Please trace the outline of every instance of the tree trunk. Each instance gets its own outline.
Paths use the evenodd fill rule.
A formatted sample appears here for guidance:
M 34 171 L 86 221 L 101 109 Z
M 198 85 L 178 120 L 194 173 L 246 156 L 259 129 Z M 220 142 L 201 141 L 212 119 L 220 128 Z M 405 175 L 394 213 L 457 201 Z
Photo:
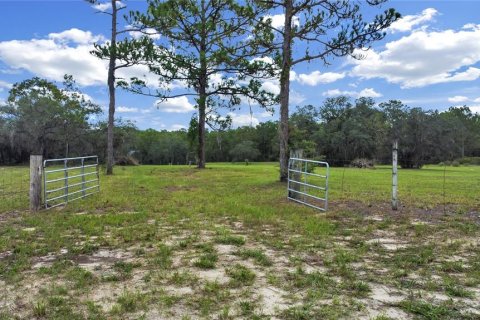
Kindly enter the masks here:
M 198 101 L 199 115 L 199 126 L 198 128 L 199 132 L 198 139 L 199 137 L 198 156 L 198 161 L 197 168 L 201 169 L 205 168 L 205 137 L 206 115 L 206 88 L 201 85 L 200 92 L 200 96 Z
M 111 49 L 109 61 L 108 77 L 109 101 L 108 123 L 107 134 L 107 167 L 106 174 L 109 175 L 113 174 L 114 156 L 114 149 L 113 145 L 114 137 L 114 124 L 115 102 L 115 83 L 116 43 L 117 13 L 116 0 L 111 0 L 112 8 L 112 22 L 111 45 Z
M 208 81 L 207 70 L 206 47 L 206 31 L 204 30 L 205 26 L 206 17 L 202 15 L 202 24 L 203 28 L 200 37 L 201 37 L 200 44 L 200 53 L 199 51 L 200 59 L 199 90 L 198 108 L 199 110 L 199 122 L 198 131 L 199 135 L 198 137 L 199 141 L 198 152 L 198 161 L 197 168 L 201 169 L 205 169 L 205 133 L 206 119 L 207 89 Z M 205 14 L 205 1 L 201 1 L 202 13 Z
M 289 130 L 288 119 L 289 121 L 289 93 L 291 61 L 291 45 L 292 39 L 291 30 L 291 26 L 293 11 L 291 0 L 287 0 L 285 3 L 285 24 L 282 54 L 282 66 L 280 82 L 280 112 L 279 135 L 280 149 L 280 181 L 286 182 L 288 178 L 288 152 Z

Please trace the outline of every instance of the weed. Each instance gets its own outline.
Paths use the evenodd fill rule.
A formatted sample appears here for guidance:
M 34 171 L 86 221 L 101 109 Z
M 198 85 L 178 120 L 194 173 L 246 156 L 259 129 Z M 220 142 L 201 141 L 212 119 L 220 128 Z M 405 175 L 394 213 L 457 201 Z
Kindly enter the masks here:
M 205 253 L 199 257 L 194 263 L 194 266 L 203 269 L 214 269 L 215 265 L 218 260 L 218 258 L 217 254 L 213 253 Z
M 73 283 L 73 287 L 76 289 L 84 289 L 89 286 L 93 284 L 97 281 L 96 277 L 91 272 L 84 269 L 80 267 L 74 267 L 68 271 L 66 277 L 69 280 Z
M 122 293 L 122 295 L 117 299 L 117 303 L 119 304 L 121 312 L 133 312 L 144 306 L 145 300 L 145 296 L 142 294 L 135 292 L 126 291 Z
M 449 302 L 445 302 L 439 305 L 435 305 L 425 301 L 416 299 L 418 300 L 405 300 L 400 302 L 399 305 L 402 309 L 406 311 L 421 317 L 424 319 L 459 319 L 463 318 L 463 317 L 455 305 Z
M 160 244 L 158 249 L 154 257 L 154 264 L 161 269 L 168 269 L 172 266 L 172 262 L 171 255 L 172 257 L 172 252 L 171 248 L 163 244 Z
M 244 259 L 252 258 L 256 263 L 262 266 L 270 266 L 272 265 L 272 261 L 259 249 L 243 249 L 236 252 L 234 253 Z
M 254 281 L 256 276 L 254 272 L 244 266 L 239 264 L 236 264 L 230 268 L 226 268 L 226 272 L 231 278 L 231 285 L 238 287 L 239 286 L 245 286 L 252 285 Z
M 215 238 L 215 242 L 222 244 L 229 245 L 241 246 L 245 244 L 245 238 L 241 236 L 232 235 L 230 231 L 227 229 L 221 229 L 217 231 L 217 234 Z
M 47 307 L 46 303 L 42 301 L 39 301 L 35 303 L 33 307 L 33 315 L 36 317 L 41 318 L 46 316 L 47 314 Z
M 239 303 L 239 307 L 241 315 L 245 317 L 251 317 L 254 313 L 256 306 L 254 302 L 248 301 L 240 301 Z

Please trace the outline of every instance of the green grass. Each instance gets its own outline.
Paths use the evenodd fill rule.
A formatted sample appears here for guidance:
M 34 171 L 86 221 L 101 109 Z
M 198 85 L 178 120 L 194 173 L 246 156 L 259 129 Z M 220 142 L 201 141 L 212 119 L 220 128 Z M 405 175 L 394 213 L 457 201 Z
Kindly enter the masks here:
M 238 251 L 235 254 L 243 258 L 244 259 L 248 259 L 250 258 L 254 260 L 258 265 L 265 266 L 269 266 L 273 265 L 271 259 L 267 257 L 263 251 L 259 249 L 242 249 Z
M 0 215 L 0 280 L 5 283 L 7 294 L 0 299 L 11 299 L 11 309 L 0 309 L 0 317 L 60 319 L 65 318 L 117 319 L 141 317 L 149 312 L 160 312 L 162 318 L 265 319 L 328 319 L 364 317 L 375 285 L 383 285 L 400 292 L 405 301 L 388 307 L 401 309 L 417 319 L 466 318 L 461 310 L 477 299 L 480 282 L 480 251 L 477 240 L 480 236 L 480 225 L 477 215 L 480 204 L 480 167 L 446 167 L 445 191 L 449 214 L 443 215 L 443 167 L 427 166 L 421 170 L 400 170 L 400 199 L 406 208 L 394 213 L 388 208 L 391 168 L 380 166 L 375 169 L 332 168 L 330 179 L 330 210 L 325 214 L 286 200 L 285 184 L 277 182 L 278 168 L 275 164 L 211 164 L 205 171 L 185 166 L 154 166 L 116 167 L 114 176 L 101 176 L 101 193 L 61 208 L 31 214 L 27 212 L 8 213 L 20 206 L 0 201 L 0 210 L 7 213 Z M 265 314 L 261 295 L 271 293 L 286 308 L 272 314 Z M 390 249 L 377 239 L 392 239 L 405 245 L 396 249 Z M 25 168 L 14 167 L 5 169 L 15 175 L 29 175 Z M 442 294 L 449 303 L 428 299 L 429 294 Z M 98 266 L 87 268 L 81 265 L 95 260 Z M 97 291 L 107 295 L 106 300 L 97 300 Z M 33 281 L 39 291 L 30 290 Z M 409 299 L 417 293 L 422 299 Z
M 230 276 L 231 280 L 231 285 L 236 287 L 243 286 L 247 286 L 252 285 L 256 276 L 256 275 L 253 271 L 248 268 L 244 266 L 239 264 L 236 264 L 226 270 L 227 275 Z
M 202 172 L 187 166 L 154 166 L 116 167 L 115 176 L 101 176 L 102 193 L 108 195 L 109 200 L 104 200 L 104 205 L 113 206 L 121 204 L 123 208 L 159 208 L 165 206 L 155 202 L 155 197 L 146 197 L 138 201 L 132 201 L 140 196 L 157 195 L 169 200 L 172 193 L 178 196 L 192 195 L 192 190 L 197 195 L 187 202 L 194 203 L 197 198 L 203 199 L 204 209 L 213 209 L 217 201 L 209 204 L 207 200 L 224 200 L 223 205 L 215 210 L 217 213 L 220 208 L 233 209 L 237 203 L 251 213 L 257 211 L 258 203 L 254 206 L 248 204 L 253 190 L 256 197 L 260 197 L 264 204 L 275 203 L 275 199 L 282 198 L 285 193 L 283 184 L 277 183 L 278 165 L 269 163 L 246 166 L 238 164 L 212 163 L 208 165 L 208 169 Z M 403 203 L 420 207 L 435 207 L 444 203 L 461 205 L 465 208 L 478 207 L 480 202 L 479 190 L 480 180 L 480 168 L 476 166 L 446 167 L 435 165 L 428 165 L 420 170 L 399 169 L 399 197 Z M 346 200 L 359 200 L 367 203 L 377 201 L 388 201 L 391 193 L 391 166 L 378 166 L 374 169 L 341 168 L 335 167 L 330 169 L 329 187 L 330 191 L 329 197 L 331 201 Z M 21 201 L 17 196 L 8 201 L 0 201 L 0 212 L 28 207 L 28 167 L 0 167 L 0 197 L 9 198 L 8 194 L 13 192 L 22 194 Z M 264 206 L 259 213 L 268 214 Z M 176 186 L 175 190 L 168 190 L 172 185 Z M 217 196 L 207 196 L 210 191 Z M 237 191 L 245 191 L 242 197 Z M 245 179 L 239 184 L 237 179 Z

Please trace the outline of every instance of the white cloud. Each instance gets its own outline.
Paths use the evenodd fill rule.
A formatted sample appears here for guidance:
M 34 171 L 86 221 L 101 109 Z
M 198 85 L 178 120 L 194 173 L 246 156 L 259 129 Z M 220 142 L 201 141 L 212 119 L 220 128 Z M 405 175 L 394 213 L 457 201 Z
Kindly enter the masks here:
M 63 93 L 67 96 L 71 98 L 82 98 L 86 101 L 90 101 L 90 102 L 94 103 L 95 101 L 91 96 L 85 93 L 81 93 L 73 91 L 62 90 Z
M 103 12 L 105 12 L 111 9 L 112 7 L 110 2 L 107 2 L 103 3 L 98 3 L 91 6 L 96 10 Z
M 280 93 L 280 88 L 279 81 L 277 80 L 267 80 L 262 83 L 261 89 L 267 92 L 277 95 Z
M 449 102 L 456 103 L 465 102 L 469 100 L 469 98 L 464 96 L 455 96 L 453 97 L 449 97 L 448 100 Z
M 116 108 L 116 111 L 120 113 L 138 113 L 139 111 L 139 109 L 134 107 L 130 107 L 120 106 Z
M 372 88 L 366 88 L 364 89 L 358 93 L 358 96 L 361 97 L 370 97 L 374 98 L 381 97 L 382 95 L 382 94 L 377 92 Z
M 255 117 L 253 115 L 247 114 L 237 114 L 229 111 L 228 115 L 232 117 L 232 126 L 234 127 L 249 126 L 255 126 L 259 124 L 259 120 Z
M 155 106 L 161 111 L 169 113 L 185 113 L 190 112 L 194 110 L 194 105 L 191 104 L 186 96 L 179 96 L 181 97 L 170 98 L 163 101 L 158 101 L 158 99 L 155 103 Z
M 431 84 L 464 81 L 471 81 L 480 78 L 480 68 L 474 67 L 476 63 L 480 62 L 480 26 L 476 25 L 460 31 L 446 30 L 435 32 L 431 32 L 424 30 L 418 30 L 398 40 L 387 43 L 384 51 L 379 52 L 372 50 L 366 53 L 366 58 L 362 60 L 349 60 L 354 66 L 350 75 L 366 79 L 375 78 L 383 78 L 392 83 L 400 84 L 402 88 L 423 87 Z
M 422 14 L 414 15 L 407 15 L 398 20 L 391 25 L 389 29 L 392 32 L 406 32 L 412 30 L 416 26 L 432 20 L 438 13 L 437 9 L 431 8 L 427 8 L 420 13 Z
M 336 73 L 332 72 L 322 73 L 321 72 L 317 70 L 318 71 L 314 71 L 309 74 L 299 74 L 297 77 L 298 82 L 305 85 L 314 86 L 321 83 L 323 84 L 327 83 L 331 83 L 336 81 L 345 77 L 345 73 Z
M 469 106 L 470 110 L 474 113 L 476 113 L 480 115 L 480 105 L 475 105 L 473 106 Z
M 328 90 L 322 93 L 322 95 L 328 97 L 345 96 L 349 96 L 357 98 L 360 97 L 368 97 L 375 98 L 383 96 L 382 95 L 382 94 L 377 92 L 372 88 L 366 88 L 358 92 L 356 91 L 342 91 L 338 89 L 336 89 Z
M 112 2 L 103 2 L 99 3 L 92 5 L 92 9 L 93 8 L 96 10 L 103 12 L 105 12 L 111 9 L 112 8 L 111 3 Z M 117 8 L 121 8 L 125 7 L 125 4 L 120 1 L 117 1 Z
M 55 40 L 60 43 L 68 42 L 72 42 L 78 44 L 89 44 L 105 40 L 105 38 L 101 35 L 94 36 L 90 31 L 85 31 L 75 28 L 73 28 L 59 33 L 50 33 L 48 36 L 49 39 Z
M 480 105 L 470 105 L 472 106 L 467 105 L 467 107 L 473 112 L 471 113 L 476 113 L 480 115 Z M 457 105 L 452 107 L 456 108 L 461 108 L 465 106 L 463 105 Z
M 84 31 L 74 28 L 57 33 L 50 33 L 46 39 L 14 40 L 0 42 L 0 60 L 14 70 L 26 70 L 38 76 L 56 81 L 63 81 L 64 74 L 71 74 L 80 86 L 101 85 L 106 84 L 108 62 L 97 58 L 89 53 L 93 48 L 93 43 L 97 41 L 101 41 L 104 37 L 100 35 L 94 35 L 89 31 Z M 145 80 L 148 86 L 158 88 L 160 87 L 157 77 L 149 72 L 146 66 L 140 65 L 117 70 L 117 77 L 128 79 L 135 76 Z
M 118 106 L 120 107 L 116 107 L 116 111 L 120 113 L 129 113 L 144 114 L 148 114 L 152 112 L 152 110 L 147 108 L 128 107 L 124 106 Z
M 340 95 L 350 96 L 358 94 L 354 91 L 342 91 L 338 89 L 330 89 L 332 90 L 328 90 L 322 93 L 323 96 L 329 97 L 342 96 Z
M 268 111 L 264 111 L 258 114 L 256 114 L 258 117 L 263 118 L 271 118 L 273 115 L 273 113 Z
M 473 102 L 478 103 L 480 103 L 480 97 L 475 99 L 474 98 Z
M 0 81 L 0 92 L 1 92 L 5 89 L 9 90 L 10 89 L 12 88 L 12 84 L 9 83 L 5 81 L 1 80 Z
M 134 31 L 136 30 L 130 31 L 128 32 L 131 37 L 135 39 L 138 39 L 144 36 L 148 36 L 150 38 L 154 40 L 156 40 L 160 39 L 160 34 L 153 28 L 144 28 L 146 29 L 142 29 L 142 31 Z M 130 25 L 128 25 L 124 28 L 129 29 L 134 29 L 134 27 Z
M 48 39 L 15 40 L 0 42 L 0 59 L 6 64 L 15 69 L 24 69 L 36 75 L 57 81 L 63 81 L 64 74 L 72 74 L 79 85 L 86 85 L 103 84 L 106 80 L 107 70 L 106 63 L 90 54 L 91 45 L 81 44 L 74 46 L 70 46 L 60 43 L 52 37 Z M 60 34 L 56 34 L 55 38 L 61 40 Z M 85 41 L 85 38 L 80 41 Z
M 297 105 L 301 103 L 306 100 L 306 97 L 300 93 L 296 91 L 292 90 L 290 92 L 289 98 L 290 104 L 297 104 Z
M 171 131 L 177 131 L 182 129 L 186 129 L 186 126 L 179 124 L 172 124 L 168 130 Z
M 267 15 L 264 17 L 264 21 L 268 20 L 266 19 L 271 19 L 271 26 L 276 29 L 283 29 L 285 22 L 285 18 L 284 14 L 277 14 L 275 15 Z M 300 25 L 299 18 L 296 16 L 294 16 L 292 20 L 292 25 L 297 27 Z

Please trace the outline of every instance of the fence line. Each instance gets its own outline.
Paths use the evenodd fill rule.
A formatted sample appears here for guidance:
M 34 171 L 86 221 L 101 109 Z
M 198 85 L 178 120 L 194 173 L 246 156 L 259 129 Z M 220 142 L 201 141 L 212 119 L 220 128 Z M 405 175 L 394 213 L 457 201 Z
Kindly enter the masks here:
M 448 212 L 454 210 L 459 212 L 480 211 L 480 166 L 469 166 L 427 165 L 422 169 L 399 169 L 399 210 L 405 205 L 422 209 Z M 370 205 L 381 203 L 388 209 L 391 196 L 391 166 L 385 165 L 378 165 L 370 169 L 358 169 L 349 167 L 350 161 L 343 160 L 343 165 L 330 168 L 329 191 L 330 210 L 337 206 L 354 201 L 360 201 Z M 161 190 L 153 190 L 150 186 L 141 184 L 144 179 L 151 179 L 149 175 L 142 178 L 130 176 L 137 170 L 132 167 L 116 167 L 116 173 L 114 177 L 106 176 L 102 178 L 102 192 L 100 196 L 93 196 L 92 201 L 103 201 L 112 194 L 122 197 L 129 203 L 125 205 L 132 210 L 137 210 L 147 203 L 151 203 L 154 199 L 159 203 L 169 195 Z M 28 167 L 0 167 L 0 213 L 28 209 Z M 270 169 L 266 171 L 268 175 L 267 181 L 276 181 L 278 177 L 278 164 L 272 163 L 267 165 Z M 157 174 L 163 171 L 165 167 L 152 166 L 151 171 Z M 79 203 L 79 208 L 91 206 L 86 203 Z M 175 192 L 175 180 L 169 182 Z M 251 166 L 245 167 L 246 172 L 256 164 L 252 162 Z M 187 165 L 177 170 L 190 170 Z M 170 188 L 162 183 L 162 188 Z M 125 170 L 126 175 L 121 174 Z

